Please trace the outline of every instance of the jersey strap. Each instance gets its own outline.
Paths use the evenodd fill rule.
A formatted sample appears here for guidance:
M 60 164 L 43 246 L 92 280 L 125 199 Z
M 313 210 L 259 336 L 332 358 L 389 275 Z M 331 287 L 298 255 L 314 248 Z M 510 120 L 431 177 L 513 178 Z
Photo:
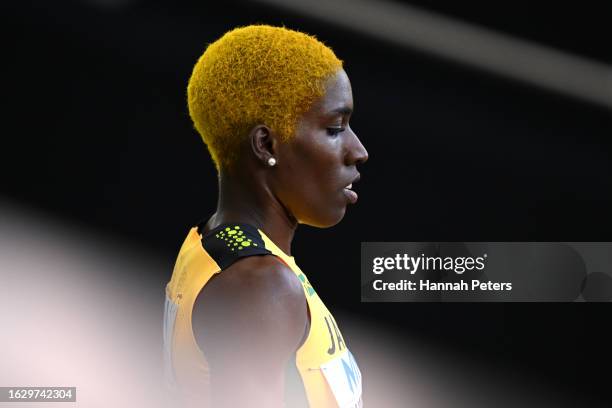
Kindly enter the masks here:
M 227 268 L 239 259 L 245 257 L 256 255 L 268 255 L 273 253 L 266 247 L 264 241 L 256 228 L 247 224 L 237 223 L 225 223 L 209 231 L 201 237 L 202 245 L 208 254 L 212 257 L 222 270 Z M 198 227 L 198 234 L 204 228 L 201 223 Z

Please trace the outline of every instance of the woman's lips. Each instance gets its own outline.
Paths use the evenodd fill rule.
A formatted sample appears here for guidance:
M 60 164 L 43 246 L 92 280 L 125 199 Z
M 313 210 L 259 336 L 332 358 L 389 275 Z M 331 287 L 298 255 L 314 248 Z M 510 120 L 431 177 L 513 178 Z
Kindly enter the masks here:
M 343 191 L 348 200 L 351 204 L 355 204 L 357 202 L 358 198 L 358 196 L 356 192 L 352 190 L 351 191 L 352 186 L 352 182 L 351 184 L 344 188 Z

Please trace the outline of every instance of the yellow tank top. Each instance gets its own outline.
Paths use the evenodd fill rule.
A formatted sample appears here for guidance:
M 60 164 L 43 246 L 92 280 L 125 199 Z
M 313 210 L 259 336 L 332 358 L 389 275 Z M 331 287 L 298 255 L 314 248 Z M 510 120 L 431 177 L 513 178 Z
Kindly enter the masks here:
M 361 407 L 362 384 L 360 371 L 344 340 L 335 320 L 294 260 L 277 247 L 261 230 L 246 224 L 222 224 L 202 236 L 200 232 L 202 225 L 191 228 L 179 252 L 170 282 L 166 286 L 164 321 L 164 360 L 166 383 L 174 403 L 180 399 L 185 406 L 207 406 L 209 374 L 205 356 L 197 344 L 192 330 L 192 312 L 195 301 L 199 293 L 213 275 L 220 272 L 242 257 L 269 254 L 277 256 L 293 271 L 301 282 L 310 312 L 310 328 L 305 341 L 296 352 L 295 362 L 303 383 L 309 405 L 316 408 L 339 407 Z

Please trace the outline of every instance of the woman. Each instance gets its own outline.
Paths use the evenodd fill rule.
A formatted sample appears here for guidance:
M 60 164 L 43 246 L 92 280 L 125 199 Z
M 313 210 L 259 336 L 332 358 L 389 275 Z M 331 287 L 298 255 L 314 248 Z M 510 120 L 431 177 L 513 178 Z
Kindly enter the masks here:
M 219 195 L 217 210 L 208 220 L 191 229 L 179 253 L 171 280 L 167 285 L 164 336 L 168 379 L 181 398 L 194 406 L 233 407 L 284 407 L 285 367 L 295 360 L 310 407 L 361 406 L 361 375 L 335 321 L 290 254 L 293 236 L 299 223 L 323 228 L 335 225 L 343 218 L 348 204 L 357 202 L 357 195 L 351 188 L 360 177 L 356 167 L 367 160 L 368 154 L 349 125 L 353 104 L 350 82 L 339 60 L 329 48 L 311 36 L 283 28 L 260 25 L 239 28 L 229 32 L 208 47 L 195 66 L 187 89 L 190 116 L 207 146 L 218 171 Z

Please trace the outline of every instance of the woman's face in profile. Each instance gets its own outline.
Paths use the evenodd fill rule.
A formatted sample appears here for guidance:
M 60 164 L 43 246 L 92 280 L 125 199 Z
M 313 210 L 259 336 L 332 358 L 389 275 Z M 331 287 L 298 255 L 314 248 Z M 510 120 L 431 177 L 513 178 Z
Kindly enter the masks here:
M 276 190 L 278 196 L 286 207 L 300 223 L 320 227 L 327 227 L 335 225 L 343 218 L 348 204 L 356 202 L 357 196 L 350 186 L 360 177 L 356 165 L 365 162 L 369 156 L 366 150 L 350 127 L 349 122 L 353 109 L 353 102 L 351 86 L 347 74 L 341 69 L 327 81 L 325 94 L 306 112 L 298 122 L 294 138 L 288 143 L 281 143 L 278 150 L 279 167 Z

